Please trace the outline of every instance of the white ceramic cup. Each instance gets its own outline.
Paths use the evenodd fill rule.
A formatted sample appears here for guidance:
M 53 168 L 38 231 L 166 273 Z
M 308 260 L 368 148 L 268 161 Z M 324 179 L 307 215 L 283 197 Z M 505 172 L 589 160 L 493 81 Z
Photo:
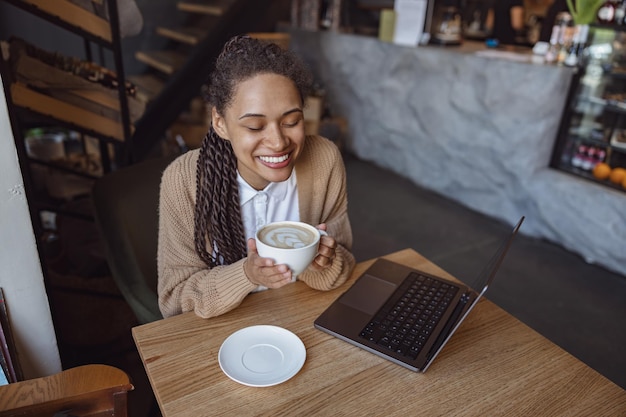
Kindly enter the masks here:
M 267 224 L 259 228 L 255 236 L 257 249 L 260 256 L 273 259 L 276 264 L 286 264 L 292 271 L 294 278 L 301 273 L 311 264 L 318 252 L 319 243 L 321 235 L 327 235 L 325 231 L 320 230 L 308 224 L 302 222 L 288 221 L 281 221 Z

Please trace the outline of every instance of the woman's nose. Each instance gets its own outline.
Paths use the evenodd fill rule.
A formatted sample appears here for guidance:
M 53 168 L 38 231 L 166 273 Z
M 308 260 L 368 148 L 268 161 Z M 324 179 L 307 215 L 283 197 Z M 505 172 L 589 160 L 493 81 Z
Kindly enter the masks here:
M 266 145 L 275 150 L 282 150 L 286 145 L 287 139 L 279 125 L 272 125 L 268 131 L 266 139 Z

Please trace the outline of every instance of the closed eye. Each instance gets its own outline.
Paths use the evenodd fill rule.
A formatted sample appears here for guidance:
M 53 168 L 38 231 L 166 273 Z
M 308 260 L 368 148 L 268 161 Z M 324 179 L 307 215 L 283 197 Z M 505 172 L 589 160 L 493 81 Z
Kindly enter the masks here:
M 283 124 L 284 126 L 289 127 L 294 127 L 298 125 L 303 120 L 302 118 L 298 118 L 298 119 L 291 121 L 285 121 Z

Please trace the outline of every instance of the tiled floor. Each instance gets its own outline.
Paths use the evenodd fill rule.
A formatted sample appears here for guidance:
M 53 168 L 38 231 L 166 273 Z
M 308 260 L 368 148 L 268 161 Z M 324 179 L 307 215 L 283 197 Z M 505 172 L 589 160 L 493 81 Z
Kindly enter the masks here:
M 626 278 L 585 262 L 580 257 L 550 243 L 522 235 L 516 238 L 487 297 L 525 323 L 622 387 L 626 389 L 626 323 Z M 512 227 L 467 209 L 450 200 L 416 186 L 409 181 L 374 165 L 346 155 L 350 214 L 354 237 L 353 252 L 359 261 L 406 248 L 413 248 L 461 280 L 470 282 Z M 88 294 L 55 290 L 50 293 L 56 302 L 55 314 L 64 324 L 57 329 L 66 367 L 88 362 L 109 363 L 127 371 L 133 379 L 137 389 L 130 394 L 130 410 L 133 417 L 159 417 L 149 384 L 130 334 L 130 328 L 136 324 L 129 309 L 119 297 L 109 277 L 92 278 L 85 283 L 86 289 L 107 293 L 105 297 L 95 297 Z

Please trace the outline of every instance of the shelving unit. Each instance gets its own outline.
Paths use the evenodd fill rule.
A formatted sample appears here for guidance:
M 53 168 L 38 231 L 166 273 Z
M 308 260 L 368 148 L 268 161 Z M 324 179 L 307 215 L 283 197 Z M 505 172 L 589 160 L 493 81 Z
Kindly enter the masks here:
M 33 170 L 37 167 L 67 176 L 74 176 L 85 181 L 91 181 L 106 173 L 130 163 L 128 152 L 134 129 L 133 122 L 140 118 L 145 106 L 129 94 L 130 83 L 126 80 L 122 56 L 117 1 L 107 1 L 108 20 L 80 7 L 68 0 L 3 0 L 15 7 L 53 24 L 83 39 L 85 58 L 64 57 L 58 58 L 99 69 L 112 79 L 113 85 L 107 87 L 96 80 L 87 80 L 82 76 L 50 63 L 50 57 L 56 57 L 56 51 L 45 51 L 24 41 L 13 39 L 3 41 L 2 75 L 11 123 L 24 178 L 26 192 L 36 233 L 40 236 L 46 232 L 39 213 L 43 211 L 89 219 L 92 214 L 85 212 L 73 212 L 64 208 L 63 201 L 40 192 Z M 67 160 L 57 161 L 40 160 L 28 153 L 26 132 L 34 128 L 63 130 L 80 136 L 83 152 L 87 141 L 93 141 L 97 150 L 97 156 L 84 155 L 89 166 L 89 158 L 97 158 L 97 169 L 87 169 Z M 93 48 L 103 60 L 103 49 L 109 51 L 113 61 L 107 66 L 105 62 L 93 63 Z
M 622 48 L 626 45 L 626 26 L 591 25 L 589 43 L 584 52 L 580 67 L 571 84 L 570 96 L 561 124 L 551 161 L 552 167 L 616 190 L 626 192 L 626 187 L 612 182 L 594 177 L 592 168 L 599 163 L 606 163 L 612 168 L 626 168 L 626 56 Z
M 116 2 L 112 1 L 106 2 L 109 10 L 110 21 L 105 20 L 88 11 L 77 6 L 67 0 L 4 0 L 11 4 L 71 32 L 84 39 L 87 60 L 91 60 L 92 54 L 90 42 L 110 50 L 113 54 L 113 64 L 118 83 L 118 99 L 116 105 L 122 119 L 117 123 L 100 120 L 97 114 L 87 114 L 92 112 L 75 111 L 70 107 L 63 109 L 68 111 L 52 110 L 57 106 L 64 107 L 68 104 L 53 98 L 46 98 L 26 86 L 17 86 L 14 82 L 10 87 L 11 91 L 8 100 L 16 105 L 46 116 L 51 116 L 76 127 L 80 131 L 87 129 L 86 133 L 105 140 L 126 141 L 130 139 L 132 134 L 124 69 L 121 48 L 121 43 Z M 45 104 L 38 105 L 34 102 L 41 99 L 45 100 Z M 59 118 L 59 113 L 65 115 Z M 82 118 L 87 116 L 87 121 Z M 93 123 L 96 121 L 104 123 Z M 95 120 L 90 120 L 95 116 Z

